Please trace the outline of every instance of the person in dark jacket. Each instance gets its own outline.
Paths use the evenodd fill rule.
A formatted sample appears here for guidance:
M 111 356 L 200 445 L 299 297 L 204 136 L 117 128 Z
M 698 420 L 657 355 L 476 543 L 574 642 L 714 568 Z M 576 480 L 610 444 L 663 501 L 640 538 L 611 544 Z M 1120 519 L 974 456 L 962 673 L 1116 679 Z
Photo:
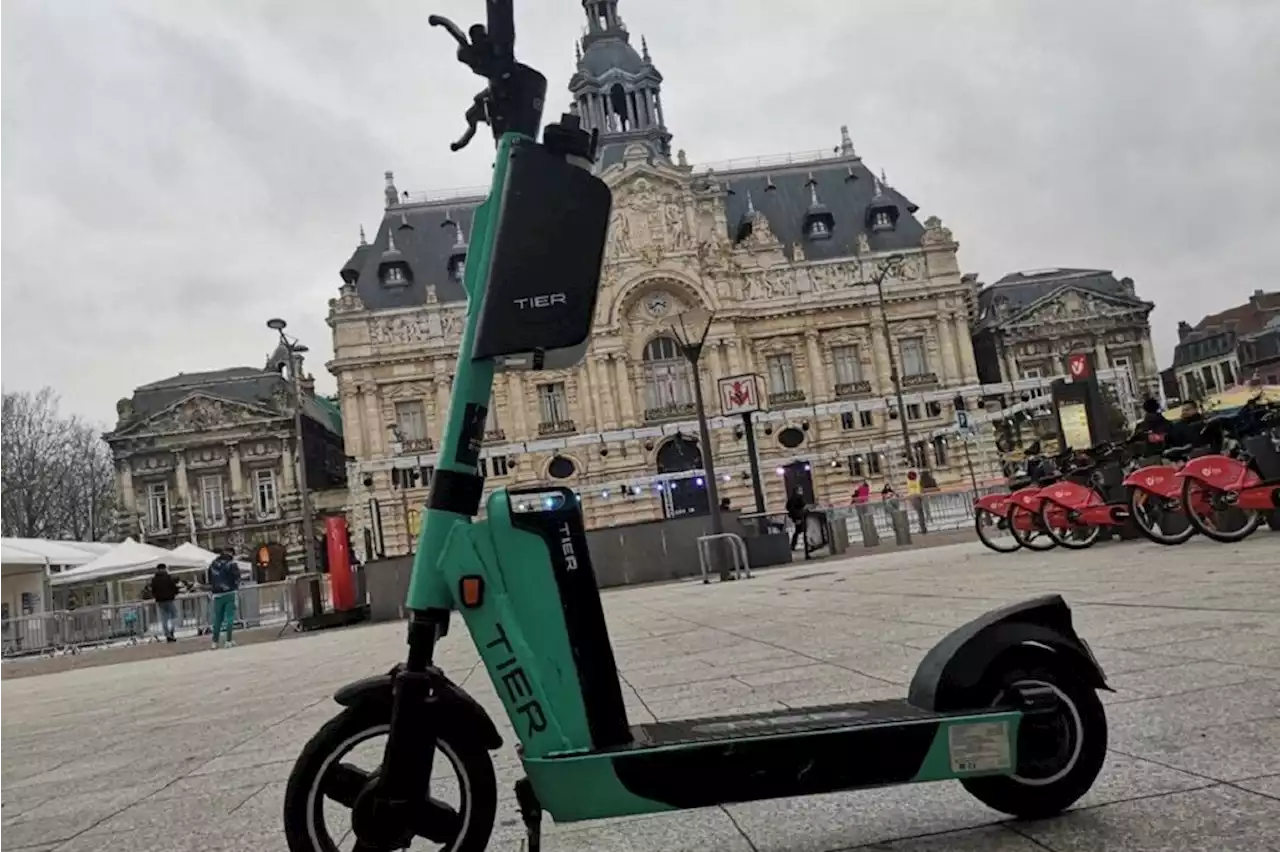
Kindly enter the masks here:
M 1144 403 L 1144 417 L 1137 426 L 1130 440 L 1135 441 L 1144 439 L 1150 444 L 1166 444 L 1171 425 L 1162 412 L 1159 401 L 1150 397 Z
M 1194 401 L 1188 401 L 1182 404 L 1179 420 L 1171 423 L 1168 438 L 1170 445 L 1175 447 L 1190 446 L 1198 446 L 1206 441 L 1203 434 L 1206 420 L 1198 404 Z
M 794 525 L 794 531 L 790 544 L 791 550 L 795 549 L 797 542 L 805 533 L 806 503 L 802 489 L 797 487 L 786 501 L 785 510 Z
M 171 643 L 176 642 L 175 628 L 178 618 L 176 601 L 179 591 L 178 585 L 174 578 L 168 573 L 165 563 L 159 563 L 149 585 L 152 598 L 156 601 L 160 621 L 167 642 Z
M 212 597 L 212 640 L 214 648 L 223 647 L 220 641 L 221 633 L 225 629 L 227 647 L 233 647 L 233 628 L 235 619 L 237 594 L 240 584 L 240 570 L 232 555 L 230 548 L 223 548 L 216 559 L 211 563 L 207 573 Z

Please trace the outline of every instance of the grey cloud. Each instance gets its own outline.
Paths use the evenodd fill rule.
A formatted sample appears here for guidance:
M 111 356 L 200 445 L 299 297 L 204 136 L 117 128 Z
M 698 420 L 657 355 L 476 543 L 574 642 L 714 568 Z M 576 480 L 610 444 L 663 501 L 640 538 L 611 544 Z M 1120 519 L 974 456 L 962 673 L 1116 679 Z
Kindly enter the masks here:
M 281 314 L 313 349 L 313 370 L 330 350 L 324 312 L 361 221 L 373 226 L 381 212 L 381 171 L 393 167 L 403 190 L 484 184 L 491 154 L 482 143 L 455 157 L 446 149 L 479 82 L 454 62 L 448 38 L 425 25 L 434 10 L 469 24 L 483 12 L 479 0 L 343 2 L 107 0 L 57 3 L 11 0 L 3 5 L 4 387 L 57 386 L 70 409 L 110 421 L 113 401 L 136 385 L 174 372 L 258 362 L 271 344 L 263 320 Z M 1273 151 L 1280 132 L 1280 5 L 1266 2 L 906 2 L 892 3 L 620 0 L 632 34 L 644 34 L 666 82 L 662 97 L 676 144 L 698 162 L 833 147 L 846 123 L 861 154 L 925 210 L 943 217 L 962 242 L 962 264 L 989 281 L 1012 269 L 1055 265 L 1104 266 L 1135 278 L 1143 295 L 1156 300 L 1157 349 L 1167 360 L 1177 319 L 1191 319 L 1274 284 L 1280 253 L 1280 169 Z M 582 13 L 577 0 L 520 0 L 520 53 L 549 76 L 549 115 L 562 108 Z

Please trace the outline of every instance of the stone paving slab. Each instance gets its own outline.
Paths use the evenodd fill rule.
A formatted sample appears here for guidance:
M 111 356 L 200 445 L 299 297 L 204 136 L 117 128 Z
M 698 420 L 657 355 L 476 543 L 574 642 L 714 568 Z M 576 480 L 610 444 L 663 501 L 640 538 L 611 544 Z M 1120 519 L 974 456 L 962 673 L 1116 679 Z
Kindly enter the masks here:
M 1028 824 L 1004 820 L 952 783 L 876 790 L 547 828 L 546 851 L 625 850 L 632 852 L 833 852 L 865 848 L 888 852 L 1103 852 L 1280 850 L 1280 535 L 1262 534 L 1235 546 L 1196 541 L 1176 549 L 1136 542 L 1101 546 L 1085 553 L 996 555 L 971 544 L 794 566 L 730 584 L 674 584 L 605 593 L 629 713 L 640 721 L 901 695 L 924 651 L 953 627 L 997 605 L 1053 591 L 1065 594 L 1117 692 L 1104 696 L 1111 724 L 1111 753 L 1101 779 L 1075 810 L 1056 819 Z M 212 652 L 191 653 L 4 681 L 0 840 L 6 850 L 205 852 L 283 849 L 279 811 L 291 762 L 314 730 L 335 712 L 331 691 L 349 680 L 389 668 L 405 650 L 401 625 L 380 625 Z M 462 630 L 457 628 L 441 649 L 441 663 L 500 719 L 500 706 Z M 520 826 L 508 785 L 519 776 L 518 760 L 509 746 L 494 756 L 504 798 L 491 849 L 514 852 L 522 847 Z

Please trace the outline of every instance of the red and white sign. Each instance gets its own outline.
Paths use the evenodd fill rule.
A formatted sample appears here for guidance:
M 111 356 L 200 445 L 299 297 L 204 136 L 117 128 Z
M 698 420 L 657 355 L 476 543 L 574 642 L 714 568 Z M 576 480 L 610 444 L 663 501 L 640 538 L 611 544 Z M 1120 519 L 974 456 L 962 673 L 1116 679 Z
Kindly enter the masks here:
M 752 374 L 723 378 L 719 380 L 719 390 L 721 413 L 726 416 L 756 412 L 761 409 L 758 377 Z
M 1071 378 L 1074 381 L 1087 379 L 1091 374 L 1090 366 L 1087 354 L 1079 353 L 1070 355 L 1068 359 L 1068 367 Z

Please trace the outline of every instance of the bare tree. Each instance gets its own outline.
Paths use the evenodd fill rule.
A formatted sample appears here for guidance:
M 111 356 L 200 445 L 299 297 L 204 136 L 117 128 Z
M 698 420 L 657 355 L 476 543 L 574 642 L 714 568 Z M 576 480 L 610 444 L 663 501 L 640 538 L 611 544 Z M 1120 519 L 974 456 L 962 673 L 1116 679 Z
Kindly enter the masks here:
M 58 539 L 99 540 L 110 533 L 115 494 L 112 455 L 99 430 L 75 416 L 64 417 L 60 414 L 58 396 L 47 387 L 34 394 L 26 392 L 3 393 L 3 408 L 0 435 L 0 523 L 6 536 Z

